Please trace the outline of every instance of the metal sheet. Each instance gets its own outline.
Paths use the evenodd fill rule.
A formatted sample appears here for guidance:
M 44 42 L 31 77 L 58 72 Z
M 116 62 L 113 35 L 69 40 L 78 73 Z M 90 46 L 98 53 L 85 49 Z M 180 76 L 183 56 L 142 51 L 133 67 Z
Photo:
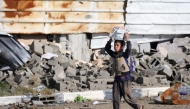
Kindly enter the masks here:
M 77 33 L 81 33 L 85 32 L 92 33 L 109 32 L 113 26 L 118 25 L 124 25 L 125 21 L 123 15 L 123 4 L 124 4 L 123 0 L 98 0 L 94 1 L 88 0 L 74 0 L 76 1 L 68 0 L 51 0 L 47 1 L 39 0 L 29 0 L 25 1 L 21 0 L 0 0 L 1 4 L 0 5 L 0 31 L 5 31 L 9 33 L 17 33 L 34 34 L 39 33 L 46 34 L 57 33 L 55 34 Z
M 187 25 L 189 24 L 190 26 L 190 14 L 126 14 L 126 17 L 127 21 L 126 19 L 127 24 L 130 24 L 128 25 L 132 24 L 143 25 L 141 24 L 148 25 L 153 25 L 151 24 L 158 25 L 156 24 L 161 25 L 165 24 L 172 25 L 174 24 L 179 25 Z
M 8 33 L 14 33 L 27 34 L 32 34 L 30 33 L 35 34 L 41 33 L 41 34 L 45 33 L 45 27 L 43 23 L 0 23 L 2 24 L 2 28 L 1 26 L 0 31 L 4 31 Z
M 130 30 L 130 34 L 142 34 L 146 35 L 151 34 L 151 35 L 162 34 L 189 34 L 190 26 L 190 25 L 126 25 L 125 27 Z
M 178 14 L 179 12 L 179 14 L 184 13 L 190 13 L 190 3 L 171 3 L 155 2 L 131 2 L 129 1 L 126 9 L 127 13 L 152 13 L 156 14 L 154 13 L 174 13 Z
M 132 34 L 139 34 L 148 35 L 167 34 L 189 34 L 190 24 L 190 20 L 189 22 L 190 16 L 190 6 L 190 1 L 188 0 L 128 0 L 128 3 L 126 9 L 127 13 L 125 17 L 126 17 L 126 21 L 127 25 L 124 26 L 128 29 L 129 29 L 131 35 Z
M 170 2 L 170 3 L 173 2 L 186 2 L 184 3 L 189 2 L 190 2 L 189 0 L 127 0 L 130 2 L 167 2 L 165 3 Z

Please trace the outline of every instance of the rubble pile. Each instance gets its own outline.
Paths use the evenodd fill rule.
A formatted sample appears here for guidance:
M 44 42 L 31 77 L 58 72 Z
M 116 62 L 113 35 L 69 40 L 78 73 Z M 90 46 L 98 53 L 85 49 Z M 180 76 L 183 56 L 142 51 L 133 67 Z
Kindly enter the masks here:
M 30 46 L 31 50 L 28 52 L 31 52 L 31 59 L 22 67 L 15 71 L 11 71 L 9 70 L 1 72 L 0 81 L 4 80 L 8 82 L 13 87 L 18 85 L 23 87 L 28 86 L 40 86 L 42 83 L 49 88 L 53 88 L 59 91 L 81 91 L 89 89 L 92 90 L 108 89 L 111 88 L 111 82 L 114 80 L 110 76 L 109 72 L 102 68 L 87 62 L 82 61 L 78 60 L 74 60 L 71 52 L 62 49 L 58 45 L 58 44 L 39 42 L 41 41 L 35 41 Z
M 135 72 L 131 74 L 133 78 L 133 84 L 137 85 L 139 84 L 147 86 L 152 85 L 169 85 L 170 81 L 178 80 L 177 79 L 177 78 L 182 76 L 182 82 L 187 83 L 189 83 L 190 79 L 189 65 L 190 59 L 190 54 L 189 49 L 190 45 L 190 38 L 174 38 L 172 43 L 169 42 L 159 43 L 157 47 L 157 50 L 151 50 L 150 52 L 146 53 L 139 53 L 135 55 L 134 56 L 134 60 L 135 64 L 136 72 Z
M 35 41 L 31 44 L 29 52 L 31 53 L 31 57 L 27 63 L 22 67 L 14 71 L 8 70 L 0 71 L 0 81 L 7 81 L 11 85 L 10 90 L 13 92 L 16 86 L 28 87 L 33 86 L 39 86 L 42 84 L 50 88 L 53 88 L 59 91 L 70 91 L 72 92 L 88 90 L 98 90 L 111 89 L 114 75 L 111 70 L 112 68 L 112 63 L 111 59 L 109 55 L 101 54 L 102 50 L 94 50 L 91 63 L 79 60 L 73 59 L 72 52 L 64 50 L 59 44 L 43 42 L 39 41 Z M 132 79 L 132 84 L 136 86 L 158 86 L 169 85 L 171 80 L 172 81 L 180 75 L 183 75 L 183 82 L 188 83 L 190 79 L 189 76 L 189 70 L 190 55 L 189 50 L 190 48 L 188 40 L 186 43 L 181 43 L 176 39 L 174 39 L 173 43 L 167 42 L 158 44 L 157 50 L 152 50 L 149 52 L 133 53 L 133 58 L 135 65 L 136 72 L 131 73 Z M 175 45 L 176 49 L 170 50 L 171 46 Z M 171 51 L 175 51 L 177 49 L 179 52 L 176 53 Z M 183 38 L 178 40 L 185 40 Z M 179 44 L 173 44 L 176 42 Z

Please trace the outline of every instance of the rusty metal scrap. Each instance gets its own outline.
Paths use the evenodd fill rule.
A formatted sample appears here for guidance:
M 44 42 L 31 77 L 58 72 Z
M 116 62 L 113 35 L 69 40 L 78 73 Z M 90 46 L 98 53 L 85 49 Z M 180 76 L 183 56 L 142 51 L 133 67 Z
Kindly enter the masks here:
M 57 0 L 49 1 L 42 1 L 32 0 L 28 1 L 18 0 L 0 0 L 2 4 L 0 7 L 0 31 L 4 31 L 9 33 L 32 34 L 38 33 L 47 34 L 53 34 L 81 33 L 87 32 L 94 33 L 109 32 L 113 26 L 120 25 L 124 25 L 123 8 L 123 1 L 105 1 L 107 2 L 101 1 L 61 1 Z M 23 29 L 25 31 L 19 31 Z

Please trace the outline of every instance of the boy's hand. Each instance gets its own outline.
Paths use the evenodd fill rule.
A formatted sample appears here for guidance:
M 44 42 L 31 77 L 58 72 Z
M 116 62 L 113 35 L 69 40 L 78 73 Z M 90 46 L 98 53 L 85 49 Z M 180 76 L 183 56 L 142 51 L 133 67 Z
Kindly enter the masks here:
M 110 37 L 109 42 L 112 42 L 112 37 Z
M 127 41 L 131 40 L 130 39 L 130 37 L 127 31 L 125 34 L 125 36 Z

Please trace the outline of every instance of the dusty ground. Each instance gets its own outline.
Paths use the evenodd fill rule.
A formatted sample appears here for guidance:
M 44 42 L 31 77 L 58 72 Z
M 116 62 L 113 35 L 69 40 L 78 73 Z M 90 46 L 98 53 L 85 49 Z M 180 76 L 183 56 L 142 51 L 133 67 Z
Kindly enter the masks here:
M 82 103 L 65 103 L 60 105 L 56 104 L 52 105 L 39 106 L 36 108 L 29 108 L 32 109 L 113 109 L 112 105 L 112 101 L 105 101 L 110 103 L 105 104 L 93 105 L 92 103 L 94 102 Z M 190 104 L 188 105 L 175 105 L 159 104 L 155 104 L 154 102 L 154 98 L 149 98 L 148 97 L 141 99 L 137 99 L 139 103 L 139 104 L 143 104 L 145 107 L 145 109 L 190 109 Z M 132 108 L 131 108 L 128 104 L 123 101 L 121 103 L 121 109 L 134 109 Z M 11 106 L 0 106 L 0 109 L 17 109 L 15 108 L 8 108 Z M 87 105 L 90 107 L 83 108 L 81 108 L 85 105 Z M 190 99 L 190 96 L 186 97 L 184 97 L 182 98 L 189 99 Z M 19 109 L 27 109 L 25 108 L 16 108 Z

